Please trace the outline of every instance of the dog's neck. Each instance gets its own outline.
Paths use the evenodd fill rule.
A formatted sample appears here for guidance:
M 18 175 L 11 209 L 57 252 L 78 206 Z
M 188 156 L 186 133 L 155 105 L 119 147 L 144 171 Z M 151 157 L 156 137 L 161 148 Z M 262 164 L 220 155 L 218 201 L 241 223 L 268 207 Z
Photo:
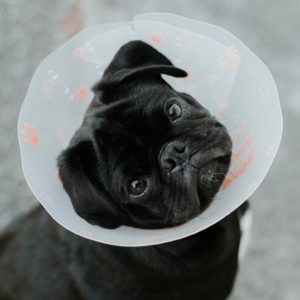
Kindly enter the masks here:
M 63 233 L 65 239 L 69 240 L 67 244 L 71 246 L 70 251 L 74 253 L 80 253 L 85 257 L 99 257 L 110 260 L 112 257 L 121 264 L 126 264 L 130 269 L 130 265 L 143 266 L 143 268 L 153 269 L 155 271 L 170 272 L 171 269 L 176 268 L 190 269 L 194 267 L 200 257 L 202 258 L 199 262 L 204 268 L 207 263 L 203 257 L 210 256 L 215 252 L 217 253 L 222 252 L 226 254 L 227 250 L 221 251 L 220 247 L 230 248 L 230 242 L 227 242 L 227 237 L 224 231 L 231 227 L 225 219 L 208 229 L 191 236 L 175 241 L 158 245 L 142 247 L 125 247 L 113 246 L 90 241 L 68 233 Z

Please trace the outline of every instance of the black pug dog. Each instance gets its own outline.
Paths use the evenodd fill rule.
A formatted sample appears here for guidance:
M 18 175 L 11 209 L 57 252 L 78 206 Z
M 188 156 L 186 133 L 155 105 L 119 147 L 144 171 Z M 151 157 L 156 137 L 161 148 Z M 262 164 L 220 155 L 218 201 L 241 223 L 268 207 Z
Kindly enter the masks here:
M 197 216 L 207 208 L 220 188 L 230 164 L 232 144 L 227 131 L 210 113 L 188 94 L 175 91 L 160 75 L 162 74 L 183 78 L 188 74 L 183 70 L 175 67 L 164 55 L 142 41 L 131 41 L 120 48 L 105 71 L 102 80 L 93 87 L 95 96 L 86 113 L 81 127 L 76 132 L 69 145 L 58 158 L 59 173 L 65 190 L 69 195 L 76 212 L 87 221 L 95 225 L 111 229 L 124 225 L 142 228 L 163 228 L 179 225 Z M 90 241 L 75 235 L 56 224 L 40 206 L 12 225 L 5 231 L 0 240 L 0 300 L 6 300 L 58 300 L 126 299 L 135 300 L 184 299 L 225 300 L 232 290 L 237 270 L 239 244 L 241 235 L 240 220 L 246 208 L 245 204 L 216 224 L 205 230 L 180 240 L 148 247 L 117 247 Z

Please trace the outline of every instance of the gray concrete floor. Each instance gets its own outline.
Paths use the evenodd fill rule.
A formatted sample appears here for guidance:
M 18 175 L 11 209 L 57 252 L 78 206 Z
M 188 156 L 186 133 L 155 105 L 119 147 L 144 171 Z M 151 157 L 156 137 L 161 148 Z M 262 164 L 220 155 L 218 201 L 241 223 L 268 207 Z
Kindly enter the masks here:
M 300 200 L 298 194 L 300 174 L 300 132 L 299 128 L 300 106 L 300 4 L 298 0 L 283 1 L 277 0 L 264 1 L 256 0 L 250 1 L 228 0 L 222 1 L 172 0 L 123 1 L 113 0 L 68 1 L 50 0 L 31 1 L 19 0 L 1 0 L 0 5 L 0 79 L 1 114 L 0 123 L 0 178 L 1 182 L 0 195 L 0 229 L 20 213 L 28 210 L 37 203 L 27 186 L 22 173 L 17 138 L 17 116 L 31 78 L 36 67 L 42 59 L 83 25 L 90 25 L 101 22 L 129 20 L 133 15 L 144 12 L 158 11 L 171 12 L 222 26 L 236 35 L 265 62 L 273 74 L 279 90 L 284 118 L 284 133 L 280 150 L 268 176 L 252 197 L 251 201 L 254 212 L 254 222 L 251 245 L 248 254 L 241 267 L 232 300 L 249 299 L 296 300 L 300 299 Z M 82 20 L 77 8 L 84 15 Z

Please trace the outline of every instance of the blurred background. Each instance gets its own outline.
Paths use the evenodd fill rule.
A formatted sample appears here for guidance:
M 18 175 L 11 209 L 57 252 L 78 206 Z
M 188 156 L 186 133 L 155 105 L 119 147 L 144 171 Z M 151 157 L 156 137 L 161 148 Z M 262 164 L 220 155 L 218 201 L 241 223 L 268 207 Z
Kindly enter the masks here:
M 280 150 L 268 175 L 262 184 L 252 197 L 251 202 L 254 213 L 254 222 L 252 230 L 252 240 L 247 256 L 241 265 L 232 300 L 264 299 L 281 300 L 300 300 L 300 198 L 299 194 L 300 162 L 300 40 L 299 32 L 300 24 L 300 0 L 283 1 L 277 0 L 264 1 L 260 0 L 245 1 L 239 0 L 211 1 L 185 0 L 149 0 L 145 1 L 93 0 L 42 0 L 36 1 L 14 0 L 0 0 L 0 95 L 1 99 L 0 138 L 0 230 L 21 213 L 28 211 L 32 206 L 37 205 L 37 201 L 27 186 L 22 173 L 17 137 L 17 117 L 33 73 L 42 59 L 78 31 L 87 26 L 98 23 L 128 21 L 137 13 L 160 11 L 175 13 L 198 20 L 215 24 L 225 28 L 242 40 L 248 47 L 262 59 L 269 68 L 276 81 L 283 111 L 284 123 L 284 132 Z

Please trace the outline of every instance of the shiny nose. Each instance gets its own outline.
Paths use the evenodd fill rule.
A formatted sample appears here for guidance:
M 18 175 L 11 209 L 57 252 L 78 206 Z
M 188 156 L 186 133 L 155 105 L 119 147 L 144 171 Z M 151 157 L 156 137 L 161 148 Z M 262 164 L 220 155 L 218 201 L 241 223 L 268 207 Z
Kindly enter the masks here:
M 161 167 L 170 171 L 171 170 L 178 166 L 182 166 L 188 159 L 187 151 L 186 146 L 183 142 L 178 141 L 174 141 L 170 143 L 164 148 L 160 158 Z

